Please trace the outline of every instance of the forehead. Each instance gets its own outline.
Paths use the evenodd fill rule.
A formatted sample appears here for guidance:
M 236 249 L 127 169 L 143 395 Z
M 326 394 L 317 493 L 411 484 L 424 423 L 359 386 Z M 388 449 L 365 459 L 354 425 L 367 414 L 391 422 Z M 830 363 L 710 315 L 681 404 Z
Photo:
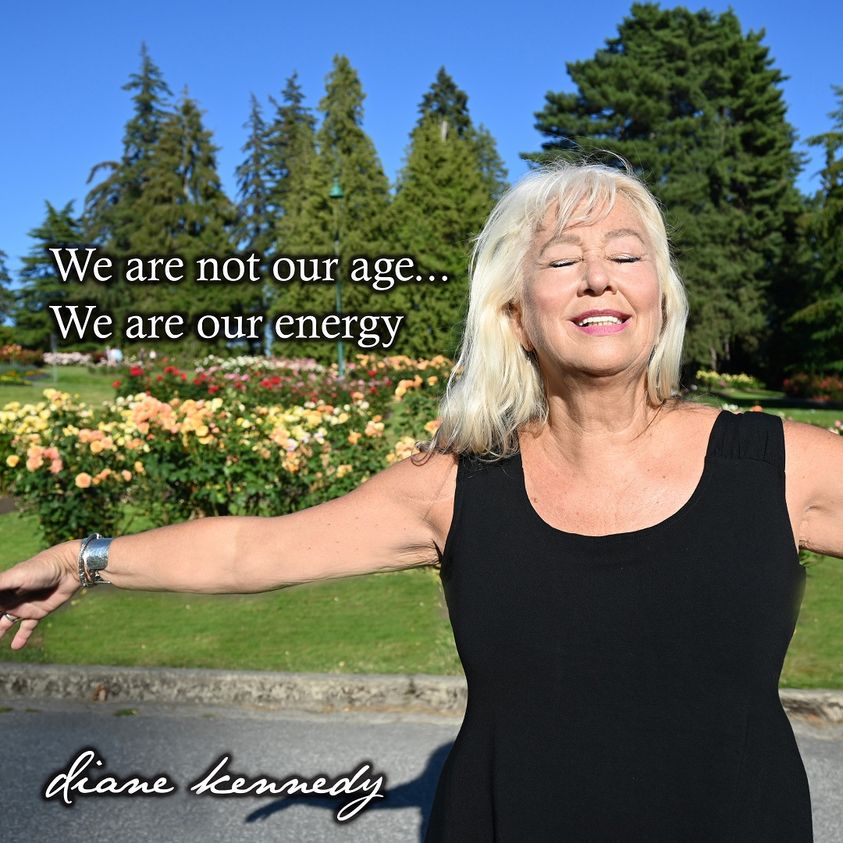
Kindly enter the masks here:
M 647 243 L 647 230 L 639 212 L 630 200 L 619 192 L 611 204 L 607 201 L 595 204 L 582 202 L 573 209 L 566 219 L 560 218 L 559 203 L 553 203 L 546 210 L 532 242 L 540 247 L 553 240 L 573 240 L 589 234 L 603 236 L 611 232 L 618 233 L 636 234 Z

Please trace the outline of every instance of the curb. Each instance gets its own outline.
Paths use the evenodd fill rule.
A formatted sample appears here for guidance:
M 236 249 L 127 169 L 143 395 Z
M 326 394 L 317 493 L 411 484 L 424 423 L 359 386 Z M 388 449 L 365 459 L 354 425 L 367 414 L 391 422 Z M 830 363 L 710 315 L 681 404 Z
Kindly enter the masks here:
M 464 714 L 467 696 L 465 680 L 460 676 L 299 673 L 199 669 L 45 665 L 24 663 L 0 662 L 0 698 L 45 698 L 84 701 L 191 703 L 218 705 L 250 705 L 318 712 L 360 711 L 421 713 L 460 716 Z M 825 690 L 780 689 L 780 698 L 787 715 L 828 724 L 843 724 L 843 691 Z
M 45 698 L 84 701 L 187 703 L 219 705 L 250 705 L 318 712 L 358 711 L 403 712 L 462 715 L 465 709 L 466 687 L 463 677 L 420 675 L 373 675 L 165 668 L 48 665 L 0 662 L 0 698 Z

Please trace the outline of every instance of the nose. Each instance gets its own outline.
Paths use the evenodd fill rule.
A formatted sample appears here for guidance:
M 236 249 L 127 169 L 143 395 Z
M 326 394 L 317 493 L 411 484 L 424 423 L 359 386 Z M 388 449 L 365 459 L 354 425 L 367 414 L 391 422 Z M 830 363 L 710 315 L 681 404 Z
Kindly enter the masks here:
M 602 294 L 608 287 L 614 287 L 606 264 L 599 255 L 585 255 L 582 264 L 583 269 L 581 283 L 581 292 L 586 292 L 591 291 L 598 295 Z

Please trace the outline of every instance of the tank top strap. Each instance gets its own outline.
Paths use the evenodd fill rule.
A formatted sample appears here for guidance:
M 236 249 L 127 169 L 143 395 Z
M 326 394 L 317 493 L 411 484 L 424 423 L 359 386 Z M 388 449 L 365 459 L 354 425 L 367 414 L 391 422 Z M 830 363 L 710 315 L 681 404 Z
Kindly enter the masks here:
M 766 462 L 783 473 L 785 468 L 785 445 L 783 423 L 781 417 L 762 412 L 749 412 L 737 414 L 724 410 L 719 414 L 712 429 L 708 447 L 707 456 L 739 460 L 754 460 Z

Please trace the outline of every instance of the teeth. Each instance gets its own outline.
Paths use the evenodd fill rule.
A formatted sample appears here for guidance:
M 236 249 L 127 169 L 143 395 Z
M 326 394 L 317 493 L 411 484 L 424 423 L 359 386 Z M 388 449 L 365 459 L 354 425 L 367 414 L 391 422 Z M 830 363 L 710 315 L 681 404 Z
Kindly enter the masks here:
M 612 316 L 589 316 L 577 323 L 581 327 L 592 324 L 620 324 L 623 320 Z

